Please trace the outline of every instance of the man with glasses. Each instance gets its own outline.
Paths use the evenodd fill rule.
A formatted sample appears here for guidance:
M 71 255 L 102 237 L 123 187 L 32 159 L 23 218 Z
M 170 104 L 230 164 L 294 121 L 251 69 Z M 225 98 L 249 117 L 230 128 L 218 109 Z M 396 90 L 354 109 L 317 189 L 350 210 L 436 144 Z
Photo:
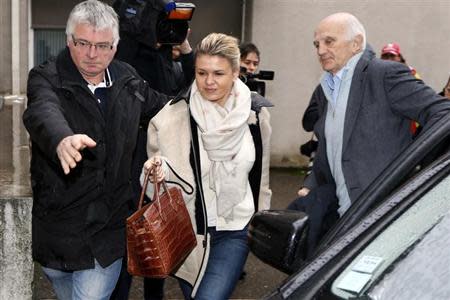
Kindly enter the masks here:
M 31 178 L 33 193 L 33 258 L 42 265 L 44 272 L 51 282 L 59 299 L 109 299 L 118 277 L 125 249 L 125 219 L 130 214 L 131 198 L 131 164 L 139 125 L 146 122 L 162 108 L 167 101 L 167 97 L 152 90 L 129 65 L 113 59 L 119 39 L 118 22 L 116 14 L 110 6 L 95 0 L 88 0 L 76 5 L 69 16 L 66 29 L 67 48 L 60 53 L 57 58 L 32 69 L 28 79 L 28 106 L 22 118 L 32 140 Z

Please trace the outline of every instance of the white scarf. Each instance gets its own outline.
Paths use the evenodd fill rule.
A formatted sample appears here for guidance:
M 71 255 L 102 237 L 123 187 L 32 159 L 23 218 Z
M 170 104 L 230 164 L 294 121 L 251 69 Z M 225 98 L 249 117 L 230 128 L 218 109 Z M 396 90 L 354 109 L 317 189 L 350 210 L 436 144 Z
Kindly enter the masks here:
M 209 172 L 209 187 L 215 192 L 217 201 L 217 215 L 228 219 L 232 218 L 233 207 L 243 201 L 247 192 L 248 182 L 248 174 L 251 168 L 247 162 L 254 162 L 255 158 L 254 148 L 251 152 L 247 147 L 242 147 L 244 135 L 251 135 L 247 122 L 249 118 L 251 109 L 251 93 L 247 86 L 240 80 L 236 79 L 229 97 L 224 108 L 216 103 L 204 99 L 201 95 L 197 87 L 196 80 L 192 86 L 190 100 L 190 110 L 201 132 L 201 138 L 211 164 Z M 247 166 L 244 170 L 238 166 L 241 165 Z M 229 108 L 229 112 L 225 107 Z

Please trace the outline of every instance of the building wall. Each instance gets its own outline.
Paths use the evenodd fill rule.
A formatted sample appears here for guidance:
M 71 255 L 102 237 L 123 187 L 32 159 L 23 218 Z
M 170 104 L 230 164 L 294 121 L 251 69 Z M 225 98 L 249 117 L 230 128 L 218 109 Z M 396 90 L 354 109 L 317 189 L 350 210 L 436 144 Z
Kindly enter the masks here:
M 28 17 L 29 7 L 30 3 L 29 0 L 11 0 L 14 1 L 19 1 L 20 3 L 19 9 L 20 13 L 20 22 L 19 20 L 20 28 L 20 59 L 19 63 L 20 73 L 20 94 L 26 93 L 26 89 L 28 73 L 29 69 L 28 52 L 29 48 L 29 21 Z
M 236 37 L 240 39 L 241 38 L 242 18 L 242 0 L 185 0 L 179 2 L 192 2 L 196 7 L 192 20 L 190 21 L 191 35 L 189 40 L 193 48 L 208 34 L 212 32 L 222 32 Z
M 273 130 L 272 143 L 272 165 L 280 166 L 305 164 L 305 157 L 299 155 L 298 146 L 312 137 L 300 127 L 301 118 L 313 91 L 322 73 L 312 43 L 314 30 L 319 21 L 328 15 L 337 12 L 346 11 L 356 15 L 366 28 L 368 42 L 380 56 L 380 50 L 385 43 L 395 41 L 399 43 L 407 63 L 415 67 L 425 82 L 438 91 L 442 89 L 448 78 L 450 70 L 450 59 L 448 54 L 450 47 L 450 0 L 430 0 L 426 1 L 416 0 L 329 0 L 325 1 L 311 0 L 282 0 L 278 1 L 268 0 L 247 0 L 253 8 L 251 18 L 251 29 L 245 30 L 252 34 L 246 38 L 257 44 L 262 52 L 261 69 L 270 69 L 275 71 L 275 80 L 267 83 L 267 97 L 274 102 L 275 107 L 271 109 Z
M 0 94 L 3 94 L 11 90 L 11 3 L 10 5 L 11 0 L 0 0 L 0 49 L 2 49 L 0 52 Z
M 0 95 L 15 93 L 17 94 L 24 93 L 26 89 L 26 79 L 28 71 L 28 0 L 5 0 L 0 0 L 0 73 Z M 18 6 L 17 15 L 13 19 L 11 5 L 14 2 Z M 18 82 L 17 86 L 17 90 L 13 91 L 13 75 L 14 73 Z M 17 40 L 16 47 L 13 52 L 13 36 Z M 14 68 L 18 72 L 13 72 L 13 54 L 15 55 Z M 12 27 L 13 23 L 18 24 L 18 27 Z
M 188 23 L 191 29 L 189 40 L 193 48 L 204 37 L 211 32 L 221 32 L 229 34 L 239 38 L 241 37 L 242 19 L 242 6 L 243 0 L 228 0 L 224 6 L 224 0 L 187 0 L 196 6 L 192 20 Z M 32 2 L 31 12 L 32 20 L 31 28 L 36 29 L 57 29 L 61 30 L 65 28 L 68 16 L 71 10 L 81 0 L 67 0 L 63 1 L 57 0 L 27 0 Z M 101 0 L 111 5 L 114 0 Z
M 76 0 L 66 0 L 62 1 L 58 0 L 28 0 L 31 2 L 32 22 L 32 28 L 43 28 L 60 29 L 65 27 L 69 14 L 71 10 L 75 5 L 82 1 Z

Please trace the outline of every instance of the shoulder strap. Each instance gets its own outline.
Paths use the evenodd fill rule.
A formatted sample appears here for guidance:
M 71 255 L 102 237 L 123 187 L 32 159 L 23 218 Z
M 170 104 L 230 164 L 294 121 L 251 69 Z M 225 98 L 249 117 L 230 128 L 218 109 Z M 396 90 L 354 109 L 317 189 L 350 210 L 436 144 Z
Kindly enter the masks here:
M 190 184 L 186 181 L 177 173 L 175 171 L 166 160 L 166 163 L 169 168 L 172 172 L 181 182 L 185 184 L 189 187 L 191 191 L 189 192 L 180 184 L 178 182 L 170 181 L 167 180 L 166 182 L 168 183 L 172 183 L 177 185 L 181 187 L 181 188 L 185 193 L 189 195 L 193 194 L 194 189 L 193 188 Z
M 192 186 L 178 175 L 170 165 L 166 162 L 166 163 L 169 168 L 181 182 L 185 183 L 191 190 L 191 192 L 187 192 L 185 188 L 180 184 L 177 182 L 171 181 L 167 181 L 163 180 L 164 187 L 167 189 L 165 185 L 165 183 L 172 183 L 177 185 L 181 187 L 181 188 L 186 194 L 191 195 L 194 191 Z M 144 178 L 143 187 L 142 187 L 140 196 L 138 204 L 138 210 L 142 208 L 144 201 L 145 193 L 147 189 L 149 178 L 150 180 L 150 172 L 147 172 Z M 154 185 L 159 186 L 159 182 Z M 156 191 L 156 186 L 155 189 L 154 193 L 158 193 Z

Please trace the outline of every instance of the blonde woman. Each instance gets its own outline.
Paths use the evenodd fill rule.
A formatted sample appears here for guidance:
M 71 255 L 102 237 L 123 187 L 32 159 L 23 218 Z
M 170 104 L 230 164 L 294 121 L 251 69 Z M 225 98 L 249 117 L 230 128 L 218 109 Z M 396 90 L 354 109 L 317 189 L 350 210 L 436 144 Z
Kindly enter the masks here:
M 198 240 L 197 248 L 192 252 L 176 273 L 186 299 L 228 299 L 231 295 L 242 271 L 249 251 L 247 243 L 247 225 L 255 210 L 269 209 L 271 193 L 269 186 L 269 142 L 271 131 L 267 107 L 273 105 L 264 98 L 256 94 L 252 94 L 246 85 L 238 79 L 240 59 L 240 54 L 237 40 L 233 37 L 218 33 L 213 33 L 205 37 L 197 47 L 195 61 L 195 80 L 191 87 L 166 105 L 152 120 L 149 125 L 147 150 L 150 158 L 144 165 L 144 172 L 156 172 L 158 182 L 164 178 L 175 181 L 176 177 L 168 170 L 167 163 L 184 179 L 196 188 L 192 195 L 184 195 L 186 202 Z M 153 192 L 152 187 L 147 192 L 150 197 Z

